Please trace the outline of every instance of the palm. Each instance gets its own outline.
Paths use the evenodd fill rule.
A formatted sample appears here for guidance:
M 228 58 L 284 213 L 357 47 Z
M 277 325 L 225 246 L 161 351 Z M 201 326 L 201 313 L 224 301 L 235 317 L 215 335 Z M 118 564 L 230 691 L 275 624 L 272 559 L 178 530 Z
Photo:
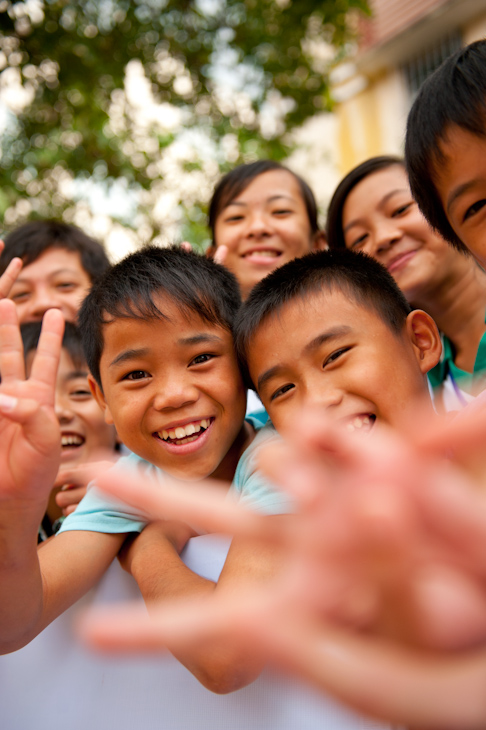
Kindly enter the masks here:
M 58 422 L 54 413 L 54 392 L 63 328 L 62 315 L 57 311 L 47 312 L 42 333 L 32 366 L 30 377 L 26 380 L 22 344 L 14 304 L 8 300 L 1 300 L 0 305 L 0 371 L 2 375 L 0 395 L 16 398 L 16 403 L 10 412 L 7 407 L 0 410 L 0 442 L 2 446 L 0 457 L 0 500 L 5 501 L 23 499 L 44 500 L 54 482 L 59 463 L 60 437 Z

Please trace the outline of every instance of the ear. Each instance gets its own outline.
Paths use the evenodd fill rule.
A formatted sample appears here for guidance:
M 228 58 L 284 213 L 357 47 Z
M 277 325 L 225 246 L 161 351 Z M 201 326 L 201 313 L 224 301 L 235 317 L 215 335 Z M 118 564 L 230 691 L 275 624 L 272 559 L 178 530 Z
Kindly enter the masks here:
M 328 248 L 327 238 L 326 234 L 324 230 L 318 230 L 313 236 L 311 248 L 314 250 L 327 250 Z
M 424 375 L 438 363 L 442 353 L 442 344 L 439 332 L 434 320 L 425 312 L 421 310 L 413 310 L 408 316 L 406 322 L 407 333 L 414 349 L 420 369 Z
M 104 415 L 104 419 L 107 424 L 114 425 L 114 421 L 112 417 L 111 412 L 107 403 L 106 402 L 102 389 L 90 373 L 88 379 L 89 386 L 92 394 L 102 411 Z

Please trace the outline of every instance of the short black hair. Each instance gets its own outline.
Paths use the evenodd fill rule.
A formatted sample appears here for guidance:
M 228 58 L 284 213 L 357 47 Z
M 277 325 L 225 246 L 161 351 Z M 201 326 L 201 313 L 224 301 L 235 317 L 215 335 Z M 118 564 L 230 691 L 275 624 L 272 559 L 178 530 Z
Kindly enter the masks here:
M 71 358 L 75 367 L 79 370 L 87 369 L 87 365 L 83 349 L 81 337 L 79 330 L 73 323 L 65 322 L 65 326 L 62 344 L 62 348 L 66 350 Z M 42 326 L 42 322 L 29 322 L 21 325 L 21 334 L 24 350 L 24 358 L 26 359 L 29 353 L 37 349 Z
M 412 193 L 426 219 L 441 236 L 459 250 L 467 252 L 467 248 L 454 231 L 448 220 L 435 185 L 434 174 L 444 160 L 440 145 L 447 137 L 448 130 L 455 125 L 479 137 L 486 137 L 486 40 L 479 40 L 453 54 L 423 83 L 408 116 L 405 146 L 405 157 Z
M 345 249 L 314 252 L 293 260 L 276 269 L 254 287 L 238 315 L 235 334 L 236 347 L 242 371 L 249 387 L 255 388 L 249 375 L 248 362 L 248 351 L 253 337 L 263 322 L 280 311 L 288 302 L 298 299 L 302 300 L 311 295 L 324 291 L 339 290 L 363 307 L 374 311 L 396 335 L 401 333 L 411 308 L 389 272 L 379 263 L 366 254 Z M 322 313 L 323 321 L 326 315 L 324 307 Z
M 82 337 L 84 350 L 89 369 L 97 382 L 102 388 L 99 365 L 104 345 L 103 325 L 119 318 L 150 319 L 169 319 L 154 302 L 154 296 L 163 295 L 178 305 L 182 312 L 194 313 L 211 324 L 219 325 L 232 333 L 236 315 L 241 303 L 239 287 L 236 279 L 226 268 L 203 256 L 176 246 L 165 248 L 148 246 L 128 256 L 109 270 L 94 285 L 82 304 L 78 317 L 78 324 Z
M 255 162 L 238 166 L 223 176 L 217 184 L 210 202 L 208 216 L 208 225 L 212 234 L 212 245 L 216 248 L 215 231 L 216 221 L 219 215 L 226 206 L 248 187 L 253 180 L 265 173 L 271 171 L 286 171 L 294 177 L 298 184 L 306 209 L 312 235 L 319 231 L 317 204 L 312 190 L 305 180 L 288 168 L 277 162 L 270 160 L 260 160 Z
M 326 229 L 327 242 L 330 249 L 342 249 L 346 248 L 342 222 L 343 209 L 348 196 L 357 184 L 370 175 L 376 172 L 393 166 L 398 165 L 405 169 L 405 163 L 402 158 L 393 156 L 379 156 L 368 159 L 351 170 L 341 181 L 337 187 L 333 195 L 328 209 Z
M 79 253 L 82 267 L 93 282 L 110 267 L 110 262 L 102 244 L 87 235 L 80 229 L 75 226 L 54 220 L 39 220 L 26 223 L 9 233 L 4 240 L 5 247 L 0 256 L 0 274 L 4 272 L 11 260 L 15 257 L 21 258 L 26 266 L 32 263 L 48 250 L 56 248 Z

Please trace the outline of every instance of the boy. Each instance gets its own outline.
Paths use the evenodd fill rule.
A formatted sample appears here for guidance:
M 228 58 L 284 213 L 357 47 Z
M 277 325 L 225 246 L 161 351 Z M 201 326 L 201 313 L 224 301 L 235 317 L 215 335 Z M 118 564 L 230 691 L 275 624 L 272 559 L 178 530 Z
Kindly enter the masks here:
M 269 492 L 251 465 L 251 451 L 246 451 L 256 433 L 244 418 L 246 393 L 233 348 L 232 323 L 240 301 L 233 275 L 213 262 L 182 250 L 149 248 L 125 259 L 97 282 L 83 304 L 79 318 L 87 360 L 93 375 L 91 386 L 109 424 L 116 425 L 119 437 L 135 454 L 119 462 L 120 470 L 153 474 L 163 483 L 163 471 L 189 481 L 212 475 L 217 480 L 234 478 L 243 498 L 271 513 L 281 511 L 281 498 Z M 23 365 L 18 358 L 22 350 L 11 303 L 2 300 L 0 307 L 3 334 L 0 367 L 3 374 L 0 403 L 5 444 L 12 441 L 11 456 L 3 452 L 5 478 L 2 482 L 3 504 L 0 525 L 2 536 L 2 579 L 6 588 L 2 608 L 2 652 L 12 651 L 26 643 L 97 581 L 118 552 L 128 532 L 141 530 L 146 522 L 138 513 L 135 521 L 125 514 L 105 513 L 93 493 L 88 497 L 92 506 L 68 517 L 59 535 L 35 554 L 33 539 L 53 477 L 59 433 L 52 407 L 55 362 L 60 346 L 59 313 L 49 311 L 29 379 L 23 382 Z M 188 659 L 187 666 L 202 681 L 214 682 L 218 692 L 225 682 L 249 683 L 261 670 L 254 658 L 232 663 L 231 646 Z M 271 555 L 257 554 L 234 542 L 217 586 L 232 585 L 242 571 L 247 575 L 266 576 L 274 570 Z M 194 531 L 187 527 L 166 525 L 172 542 L 172 557 L 179 570 L 179 551 Z M 187 570 L 183 584 L 203 593 L 214 591 L 214 584 Z M 37 470 L 30 471 L 25 457 L 40 442 Z M 237 678 L 227 672 L 228 654 Z M 226 676 L 217 675 L 221 663 Z
M 13 268 L 12 277 L 8 277 L 8 287 L 3 287 L 0 293 L 11 298 L 16 305 L 20 322 L 40 321 L 48 308 L 60 308 L 66 321 L 75 322 L 80 304 L 93 282 L 109 268 L 110 264 L 103 246 L 74 226 L 53 220 L 27 222 L 6 236 L 3 250 L 0 256 L 0 276 Z M 24 264 L 20 272 L 20 260 Z
M 486 110 L 486 40 L 480 40 L 458 51 L 445 61 L 423 84 L 408 116 L 405 155 L 412 193 L 427 220 L 445 239 L 460 250 L 471 253 L 482 266 L 486 266 L 486 239 L 484 227 L 484 206 L 486 173 L 484 159 L 486 148 L 485 128 Z

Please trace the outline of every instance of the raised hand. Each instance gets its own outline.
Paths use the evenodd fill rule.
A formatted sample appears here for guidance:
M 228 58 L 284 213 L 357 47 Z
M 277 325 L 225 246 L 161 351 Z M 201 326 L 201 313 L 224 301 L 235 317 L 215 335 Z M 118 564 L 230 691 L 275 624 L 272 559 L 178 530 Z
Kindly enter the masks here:
M 4 299 L 0 301 L 0 371 L 1 375 L 0 396 L 0 499 L 3 503 L 30 500 L 34 503 L 44 503 L 53 484 L 59 467 L 60 447 L 59 424 L 54 412 L 54 395 L 57 370 L 60 354 L 64 324 L 62 314 L 56 310 L 50 310 L 45 315 L 39 344 L 34 357 L 30 377 L 26 380 L 22 343 L 15 305 L 10 300 Z

